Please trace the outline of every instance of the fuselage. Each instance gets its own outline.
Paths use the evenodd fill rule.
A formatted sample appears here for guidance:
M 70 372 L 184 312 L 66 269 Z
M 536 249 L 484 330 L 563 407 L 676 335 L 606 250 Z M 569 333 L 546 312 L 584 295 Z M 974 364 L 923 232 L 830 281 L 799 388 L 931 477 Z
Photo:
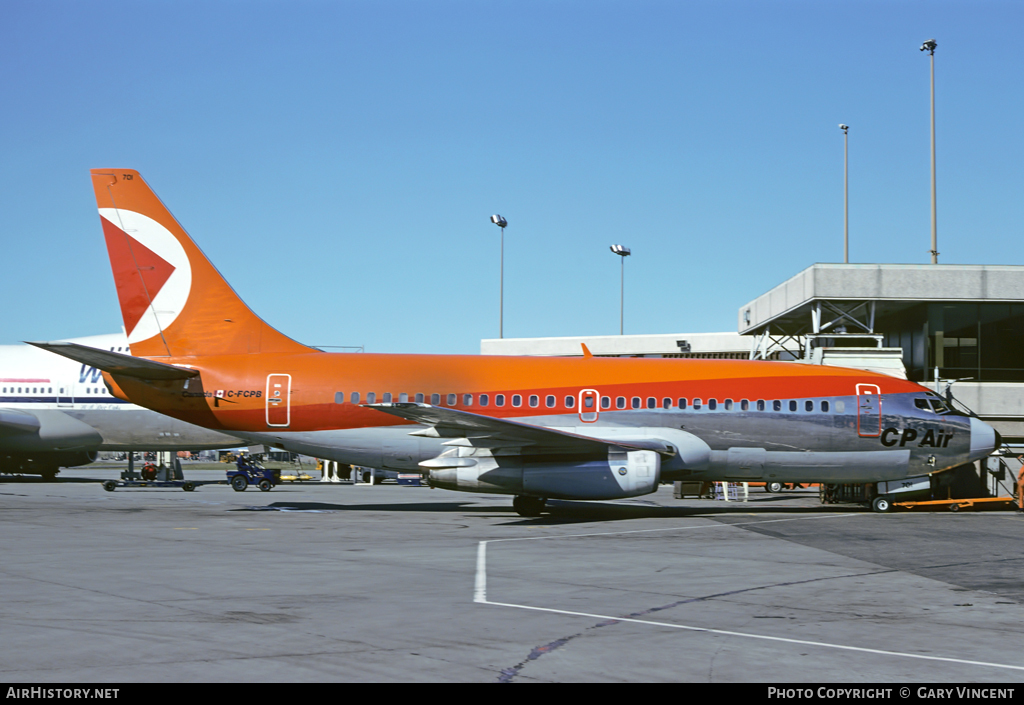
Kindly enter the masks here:
M 777 478 L 792 481 L 872 482 L 925 474 L 961 465 L 994 450 L 995 435 L 967 417 L 949 411 L 933 393 L 915 383 L 866 371 L 778 362 L 710 360 L 343 354 L 315 352 L 160 359 L 201 371 L 200 379 L 152 383 L 117 377 L 124 397 L 189 422 L 227 431 L 254 441 L 360 465 L 407 469 L 444 451 L 443 439 L 409 435 L 422 427 L 364 406 L 382 402 L 418 402 L 608 439 L 654 436 L 665 439 L 679 431 L 698 437 L 712 449 L 710 459 L 699 467 L 677 457 L 662 460 L 662 478 L 740 479 Z

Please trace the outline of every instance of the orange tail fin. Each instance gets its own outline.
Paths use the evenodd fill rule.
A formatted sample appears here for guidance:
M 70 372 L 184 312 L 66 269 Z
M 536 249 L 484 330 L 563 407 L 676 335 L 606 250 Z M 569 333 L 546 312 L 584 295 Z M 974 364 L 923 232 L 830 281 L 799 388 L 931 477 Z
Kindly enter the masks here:
M 148 357 L 240 354 L 262 352 L 308 352 L 312 349 L 295 342 L 268 325 L 246 306 L 136 171 L 125 169 L 93 169 L 91 173 L 95 195 L 132 355 Z

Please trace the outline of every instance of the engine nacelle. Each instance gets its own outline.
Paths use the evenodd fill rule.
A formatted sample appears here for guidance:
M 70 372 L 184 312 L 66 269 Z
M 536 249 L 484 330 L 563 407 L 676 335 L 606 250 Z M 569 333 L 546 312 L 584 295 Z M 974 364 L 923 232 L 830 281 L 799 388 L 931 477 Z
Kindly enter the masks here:
M 637 496 L 655 492 L 660 479 L 661 459 L 657 452 L 643 450 L 639 451 L 609 450 L 606 458 L 566 462 L 532 461 L 529 457 L 492 455 L 479 449 L 468 451 L 473 454 L 468 458 L 456 448 L 419 465 L 429 469 L 429 481 L 432 486 L 461 491 L 523 495 L 558 499 L 603 500 Z

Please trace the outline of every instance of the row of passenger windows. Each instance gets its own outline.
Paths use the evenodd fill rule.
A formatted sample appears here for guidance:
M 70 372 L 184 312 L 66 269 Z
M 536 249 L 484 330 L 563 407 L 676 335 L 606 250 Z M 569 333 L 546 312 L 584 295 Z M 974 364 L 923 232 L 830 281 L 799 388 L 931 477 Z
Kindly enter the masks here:
M 5 394 L 38 394 L 42 393 L 49 394 L 53 393 L 53 387 L 15 387 L 4 387 L 0 388 L 0 393 Z M 80 394 L 106 394 L 106 387 L 85 387 L 78 390 Z M 66 389 L 60 388 L 59 394 L 64 394 Z
M 785 410 L 796 412 L 802 407 L 805 412 L 820 411 L 829 414 L 832 405 L 826 400 L 806 400 L 801 403 L 796 400 L 760 400 L 752 401 L 745 399 L 736 402 L 732 399 L 725 399 L 720 406 L 726 411 L 739 410 L 774 411 L 779 412 Z M 627 402 L 626 396 L 615 397 L 615 409 L 670 408 L 698 410 L 719 410 L 719 400 L 712 398 L 705 401 L 701 398 L 663 398 L 649 397 L 631 397 Z M 428 403 L 435 406 L 445 405 L 451 407 L 458 406 L 459 394 L 414 394 L 400 393 L 397 399 L 390 393 L 382 393 L 380 401 L 384 403 L 413 401 L 417 403 Z M 577 409 L 577 396 L 566 394 L 563 401 L 565 409 Z M 481 394 L 475 399 L 479 407 L 491 406 L 492 399 L 490 394 Z M 507 399 L 506 394 L 494 394 L 493 407 L 505 407 Z M 474 407 L 474 394 L 463 394 L 460 402 L 463 407 Z M 557 407 L 557 396 L 547 394 L 544 398 L 544 407 L 551 408 Z M 595 397 L 583 395 L 582 404 L 583 409 L 593 409 Z M 529 395 L 526 400 L 529 407 L 540 407 L 540 395 Z M 523 395 L 513 394 L 510 399 L 512 407 L 523 407 Z M 611 396 L 601 396 L 600 409 L 607 410 L 612 408 Z M 362 395 L 358 392 L 352 392 L 347 399 L 354 404 L 362 403 Z M 366 393 L 365 402 L 371 404 L 378 402 L 377 393 Z M 341 404 L 346 402 L 345 392 L 335 392 L 335 403 Z M 835 413 L 843 413 L 846 409 L 843 401 L 835 401 Z

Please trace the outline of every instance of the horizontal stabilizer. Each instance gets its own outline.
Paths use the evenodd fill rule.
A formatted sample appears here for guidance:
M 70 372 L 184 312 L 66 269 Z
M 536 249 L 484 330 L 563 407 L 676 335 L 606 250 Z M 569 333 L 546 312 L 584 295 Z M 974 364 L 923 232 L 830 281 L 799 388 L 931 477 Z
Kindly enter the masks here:
M 102 350 L 67 342 L 27 342 L 31 345 L 77 361 L 106 372 L 117 375 L 152 380 L 188 379 L 199 375 L 199 371 L 120 353 Z
M 656 440 L 609 440 L 580 435 L 526 423 L 421 403 L 401 402 L 369 404 L 363 406 L 426 425 L 431 428 L 412 434 L 455 439 L 465 438 L 469 440 L 471 445 L 484 447 L 527 446 L 533 451 L 541 450 L 563 452 L 606 452 L 609 447 L 631 450 L 653 450 L 664 453 L 668 450 L 666 444 Z

